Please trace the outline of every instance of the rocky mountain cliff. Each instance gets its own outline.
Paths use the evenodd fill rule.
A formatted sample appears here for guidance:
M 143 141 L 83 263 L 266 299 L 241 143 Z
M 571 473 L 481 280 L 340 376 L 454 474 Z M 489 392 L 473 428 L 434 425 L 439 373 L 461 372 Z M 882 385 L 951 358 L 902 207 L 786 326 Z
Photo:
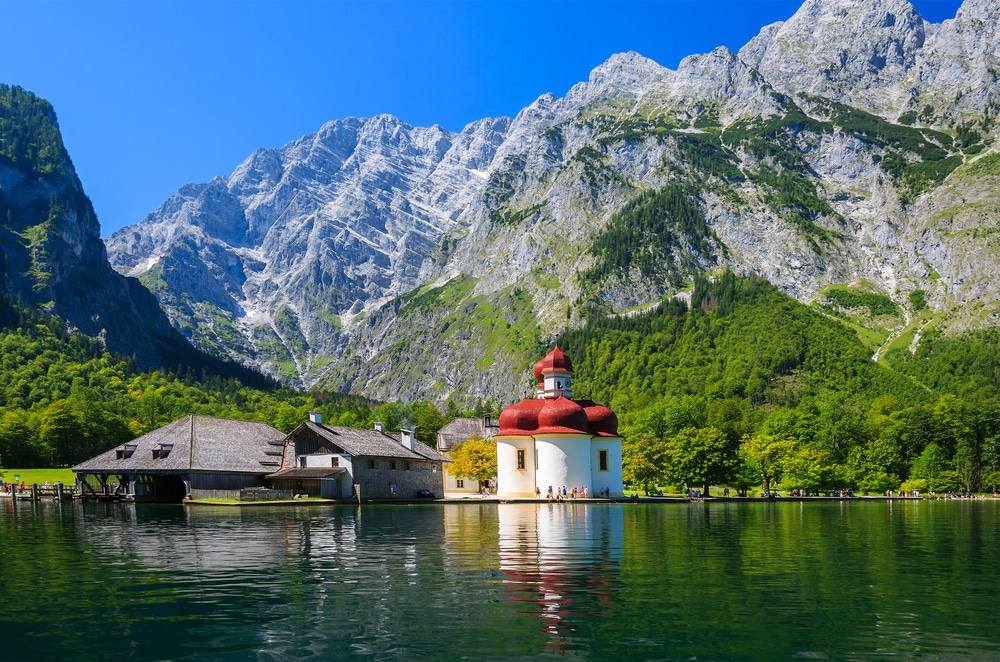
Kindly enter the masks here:
M 95 215 L 62 142 L 55 113 L 49 103 L 20 88 L 0 85 L 0 280 L 0 291 L 64 319 L 72 329 L 102 340 L 108 349 L 126 356 L 134 356 L 141 367 L 176 363 L 182 356 L 195 352 L 171 326 L 154 297 L 136 279 L 123 277 L 110 267 Z
M 538 357 L 539 345 L 585 317 L 638 310 L 684 290 L 694 274 L 726 267 L 765 277 L 791 295 L 864 327 L 873 349 L 901 333 L 918 343 L 920 329 L 931 323 L 956 330 L 996 324 L 999 312 L 996 273 L 1000 155 L 995 153 L 1000 13 L 987 0 L 966 0 L 955 19 L 931 25 L 906 0 L 808 0 L 790 20 L 766 27 L 736 55 L 724 48 L 684 59 L 674 72 L 634 53 L 616 54 L 561 98 L 545 94 L 513 119 L 482 119 L 455 135 L 437 127 L 417 129 L 388 116 L 338 121 L 278 150 L 259 150 L 227 177 L 183 188 L 146 219 L 113 235 L 106 244 L 116 269 L 138 277 L 155 293 L 176 327 L 200 347 L 225 354 L 299 385 L 318 384 L 384 398 L 444 398 L 451 394 L 507 400 L 528 390 L 526 367 Z

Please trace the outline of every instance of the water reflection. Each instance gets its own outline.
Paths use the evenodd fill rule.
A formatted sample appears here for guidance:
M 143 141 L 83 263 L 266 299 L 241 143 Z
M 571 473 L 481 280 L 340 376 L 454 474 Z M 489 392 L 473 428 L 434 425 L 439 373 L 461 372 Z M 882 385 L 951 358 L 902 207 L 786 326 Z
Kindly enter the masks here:
M 250 508 L 187 508 L 162 505 L 0 502 L 0 592 L 8 601 L 0 617 L 6 659 L 190 659 L 194 660 L 377 659 L 528 659 L 540 656 L 595 659 L 737 659 L 755 662 L 796 659 L 1000 660 L 1000 627 L 994 606 L 1000 589 L 1000 503 L 885 504 L 881 502 L 657 505 L 499 504 L 474 503 L 409 506 Z
M 543 647 L 554 652 L 586 647 L 586 638 L 579 635 L 578 624 L 581 619 L 607 615 L 614 610 L 620 585 L 621 563 L 624 547 L 623 508 L 559 503 L 542 505 L 526 504 L 504 504 L 499 507 L 498 518 L 500 567 L 505 576 L 504 587 L 507 601 L 516 605 L 515 612 L 536 617 L 541 621 L 541 630 L 548 638 Z

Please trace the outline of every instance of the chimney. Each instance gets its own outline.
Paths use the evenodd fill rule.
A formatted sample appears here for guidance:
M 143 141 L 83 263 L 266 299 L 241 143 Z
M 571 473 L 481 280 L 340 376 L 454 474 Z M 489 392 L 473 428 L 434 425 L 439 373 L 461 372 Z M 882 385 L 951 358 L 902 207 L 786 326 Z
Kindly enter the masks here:
M 415 436 L 415 432 L 410 430 L 401 429 L 401 444 L 410 450 L 414 450 Z
M 384 425 L 383 423 L 379 421 L 375 421 L 374 423 L 374 427 L 375 431 L 377 431 L 381 433 L 384 433 Z
M 309 412 L 309 421 L 316 424 L 322 424 L 322 414 L 317 412 Z

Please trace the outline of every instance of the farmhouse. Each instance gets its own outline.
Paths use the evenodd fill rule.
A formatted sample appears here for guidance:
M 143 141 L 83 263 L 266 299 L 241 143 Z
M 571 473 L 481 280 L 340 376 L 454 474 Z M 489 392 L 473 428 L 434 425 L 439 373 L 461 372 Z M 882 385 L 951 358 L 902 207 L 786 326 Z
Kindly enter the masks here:
M 280 470 L 266 477 L 279 489 L 291 489 L 296 492 L 329 498 L 348 498 L 359 495 L 363 498 L 392 499 L 442 495 L 443 481 L 443 463 L 448 462 L 447 457 L 417 440 L 413 431 L 403 429 L 398 433 L 386 433 L 379 422 L 373 430 L 324 425 L 320 414 L 310 414 L 310 420 L 302 424 L 285 438 Z
M 261 422 L 236 420 L 200 415 L 189 415 L 72 467 L 84 496 L 129 498 L 138 501 L 167 501 L 178 502 L 185 498 L 238 498 L 241 488 L 266 486 L 266 476 L 279 468 L 282 457 L 284 432 Z
M 500 429 L 497 435 L 498 497 L 533 497 L 538 489 L 542 495 L 565 486 L 567 490 L 586 488 L 588 494 L 596 494 L 606 490 L 612 496 L 622 496 L 622 441 L 617 432 L 618 419 L 611 409 L 588 400 L 572 400 L 572 366 L 569 356 L 556 347 L 535 365 L 534 374 L 537 381 L 536 398 L 527 398 L 504 409 L 499 420 Z

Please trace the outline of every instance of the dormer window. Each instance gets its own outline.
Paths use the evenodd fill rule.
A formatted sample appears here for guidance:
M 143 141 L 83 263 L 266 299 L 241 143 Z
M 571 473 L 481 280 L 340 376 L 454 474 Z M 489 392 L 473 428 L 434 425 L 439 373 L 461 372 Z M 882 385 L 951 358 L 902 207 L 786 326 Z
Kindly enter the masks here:
M 127 443 L 121 447 L 116 450 L 116 459 L 125 459 L 130 458 L 137 448 L 138 445 L 133 443 Z
M 173 445 L 171 444 L 159 444 L 152 449 L 152 457 L 155 459 L 159 459 L 166 458 L 169 454 L 172 449 Z

